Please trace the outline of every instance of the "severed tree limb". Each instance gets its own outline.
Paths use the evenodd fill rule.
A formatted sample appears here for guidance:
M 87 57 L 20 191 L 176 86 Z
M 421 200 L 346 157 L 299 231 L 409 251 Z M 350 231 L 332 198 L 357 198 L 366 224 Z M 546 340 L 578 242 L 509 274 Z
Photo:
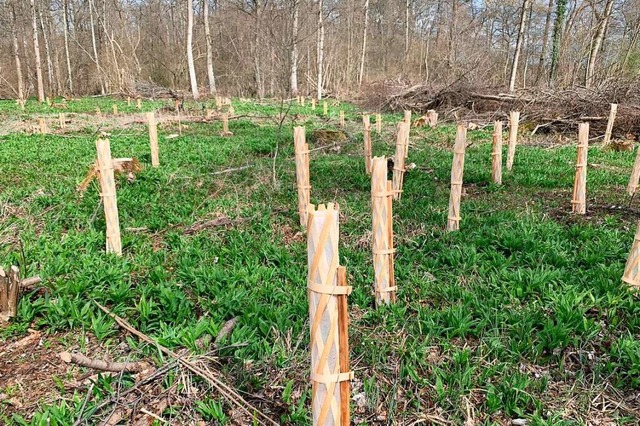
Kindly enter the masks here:
M 218 347 L 220 343 L 226 337 L 232 332 L 236 325 L 238 321 L 238 317 L 234 317 L 226 322 L 219 331 L 214 341 L 214 347 Z
M 94 303 L 120 326 L 143 341 L 156 346 L 162 352 L 178 360 L 179 363 L 206 381 L 226 398 L 229 403 L 233 404 L 255 420 L 258 424 L 278 426 L 276 422 L 253 406 L 234 390 L 220 380 L 209 371 L 203 369 L 197 365 L 185 359 L 178 354 L 163 346 L 145 334 L 134 328 L 124 319 L 113 313 L 94 299 Z
M 149 366 L 146 362 L 110 362 L 98 359 L 92 359 L 78 353 L 62 352 L 58 356 L 66 363 L 73 363 L 84 367 L 91 368 L 103 371 L 118 372 L 138 372 L 143 370 Z

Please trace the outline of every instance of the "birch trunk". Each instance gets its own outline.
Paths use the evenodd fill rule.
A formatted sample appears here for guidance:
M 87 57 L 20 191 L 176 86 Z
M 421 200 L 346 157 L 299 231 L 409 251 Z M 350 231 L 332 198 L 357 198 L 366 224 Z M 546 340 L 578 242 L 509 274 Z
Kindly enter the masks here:
M 30 3 L 32 15 L 33 38 L 34 48 L 34 53 L 36 69 L 37 79 L 38 100 L 41 103 L 45 101 L 45 97 L 44 90 L 42 72 L 40 54 L 39 48 L 38 37 L 37 18 L 35 5 L 34 0 L 31 0 Z
M 205 34 L 206 41 L 207 59 L 207 71 L 209 86 L 209 94 L 215 95 L 216 92 L 215 79 L 213 67 L 213 58 L 212 43 L 209 22 L 209 11 L 208 0 L 203 0 L 203 14 Z
M 188 0 L 188 16 L 187 39 L 187 56 L 189 73 L 192 95 L 194 99 L 198 99 L 199 95 L 194 62 L 192 45 L 193 43 L 193 0 Z
M 523 0 L 522 11 L 520 18 L 519 28 L 515 51 L 511 69 L 511 72 L 509 86 L 509 91 L 514 93 L 517 73 L 518 64 L 523 42 L 527 18 L 527 12 L 529 8 L 529 4 L 531 0 Z
M 45 27 L 44 22 L 42 11 L 42 3 L 38 12 L 39 16 L 40 24 L 40 28 L 42 32 L 43 36 L 43 40 L 45 48 L 45 52 L 47 67 L 48 87 L 48 91 L 50 94 L 53 90 L 54 83 L 53 64 L 51 57 L 50 48 L 48 40 L 47 31 Z
M 67 5 L 67 1 L 65 0 L 62 5 L 63 13 L 63 27 L 64 39 L 65 55 L 67 71 L 67 81 L 68 87 L 70 94 L 73 94 L 73 82 L 71 64 L 70 59 L 68 39 L 68 24 Z
M 290 72 L 290 85 L 291 95 L 295 97 L 299 94 L 297 73 L 298 67 L 298 42 L 299 20 L 299 0 L 294 0 L 293 22 L 292 35 L 291 67 Z
M 324 37 L 323 6 L 323 0 L 318 0 L 318 20 L 317 25 L 318 25 L 317 48 L 317 98 L 318 100 L 322 99 L 323 93 L 323 71 L 324 41 Z
M 19 47 L 17 35 L 17 25 L 16 20 L 15 9 L 12 8 L 13 32 L 12 34 L 13 50 L 15 61 L 16 70 L 17 78 L 17 94 L 19 100 L 24 100 L 24 88 L 23 81 L 22 66 L 19 53 Z
M 603 42 L 605 33 L 612 10 L 613 0 L 607 0 L 603 16 L 598 22 L 596 35 L 591 47 L 588 64 L 585 76 L 585 87 L 591 87 L 594 82 L 594 77 L 596 61 Z
M 549 0 L 549 2 L 545 20 L 545 25 L 541 41 L 542 45 L 536 78 L 536 84 L 539 82 L 544 73 L 546 59 L 548 40 L 551 20 L 551 16 L 553 5 L 554 0 Z
M 90 23 L 91 29 L 92 44 L 94 56 L 94 61 L 96 65 L 97 72 L 100 85 L 101 94 L 104 95 L 105 93 L 105 89 L 100 66 L 96 40 L 94 24 L 93 9 L 95 8 L 93 5 L 93 1 L 89 0 Z
M 358 78 L 358 85 L 360 86 L 362 83 L 364 72 L 364 68 L 366 53 L 367 36 L 368 26 L 369 2 L 369 0 L 365 0 L 364 9 L 364 18 L 363 39 L 360 66 Z

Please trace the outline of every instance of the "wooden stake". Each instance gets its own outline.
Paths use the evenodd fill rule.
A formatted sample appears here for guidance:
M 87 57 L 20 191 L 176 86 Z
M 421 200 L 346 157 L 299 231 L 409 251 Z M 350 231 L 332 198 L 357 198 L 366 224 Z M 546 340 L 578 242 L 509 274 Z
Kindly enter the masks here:
M 305 98 L 306 97 L 302 96 L 300 98 L 300 104 L 303 108 L 305 105 Z
M 625 266 L 622 281 L 640 290 L 640 221 L 636 230 L 633 243 Z
M 98 107 L 96 107 L 96 112 L 95 110 L 96 116 L 101 118 L 102 116 L 101 109 Z
M 127 106 L 130 107 L 131 105 L 131 98 L 129 97 L 127 97 Z
M 428 110 L 427 113 L 428 123 L 431 128 L 435 128 L 437 126 L 438 118 L 438 113 L 434 110 Z
M 223 113 L 222 115 L 223 125 L 223 129 L 221 133 L 220 132 L 220 136 L 226 137 L 229 136 L 233 136 L 233 133 L 229 131 L 228 122 L 228 113 Z
M 205 114 L 206 119 L 209 120 L 211 119 L 213 115 L 213 111 L 210 109 L 206 109 Z
M 328 115 L 328 105 L 326 100 L 324 101 L 323 102 L 323 115 L 326 116 Z
M 339 213 L 338 208 L 331 204 L 319 205 L 316 211 L 313 205 L 309 206 L 307 233 L 308 251 L 308 292 L 310 327 L 312 402 L 313 425 L 341 425 L 342 412 L 341 382 L 351 380 L 353 372 L 341 372 L 340 359 L 339 304 L 339 296 L 351 293 L 349 286 L 339 286 L 337 281 L 339 260 L 338 245 L 339 231 L 338 227 Z
M 340 126 L 341 127 L 345 127 L 345 115 L 343 110 L 340 110 L 339 114 Z
M 157 168 L 160 164 L 159 161 L 159 151 L 158 140 L 157 125 L 154 112 L 148 112 L 147 116 L 149 131 L 149 135 L 151 158 L 152 166 Z
M 606 146 L 610 144 L 612 133 L 614 123 L 617 113 L 617 104 L 612 103 L 610 106 L 610 112 L 606 129 L 605 136 L 604 134 L 603 146 Z
M 298 192 L 298 209 L 301 228 L 305 228 L 307 224 L 307 217 L 308 207 L 310 203 L 310 196 L 309 159 L 309 149 L 305 139 L 305 127 L 294 127 L 294 146 L 295 154 L 296 176 L 296 181 Z
M 370 117 L 366 113 L 363 117 L 363 124 L 364 128 L 363 135 L 364 150 L 365 168 L 367 174 L 371 176 L 371 163 L 372 153 L 371 132 Z
M 382 117 L 380 113 L 377 113 L 376 115 L 376 119 L 375 123 L 376 127 L 376 132 L 377 134 L 381 134 L 382 132 Z
M 632 170 L 629 182 L 627 189 L 627 193 L 631 196 L 634 196 L 639 186 L 640 176 L 640 147 L 637 152 L 634 164 Z
M 138 110 L 142 109 L 142 101 L 139 97 L 136 102 L 136 106 Z
M 215 100 L 216 106 L 216 108 L 218 111 L 221 110 L 222 106 L 222 98 L 220 96 L 216 96 Z
M 19 268 L 15 266 L 11 266 L 7 274 L 1 266 L 0 269 L 0 321 L 6 321 L 16 316 L 19 302 L 20 288 Z
M 63 113 L 59 113 L 59 125 L 61 129 L 64 129 L 66 126 L 66 121 L 65 114 Z
M 316 107 L 316 100 L 317 99 L 313 98 L 311 100 L 311 107 L 312 111 L 315 111 Z
M 503 143 L 502 126 L 502 121 L 495 121 L 494 124 L 493 142 L 492 149 L 492 181 L 500 186 L 502 183 L 502 147 Z
M 114 174 L 109 141 L 105 139 L 98 139 L 96 143 L 99 177 L 106 221 L 106 249 L 107 253 L 115 253 L 117 256 L 122 254 L 120 231 Z
M 410 128 L 411 124 L 411 120 L 412 112 L 411 110 L 405 110 L 404 113 L 404 121 Z
M 349 323 L 347 294 L 338 296 L 338 316 L 339 336 L 340 368 L 340 373 L 350 373 L 348 329 Z M 345 380 L 340 382 L 341 410 L 341 425 L 350 426 L 350 382 Z M 338 286 L 347 288 L 346 268 L 340 265 L 337 269 L 337 276 Z
M 48 127 L 45 118 L 40 117 L 42 118 L 38 118 L 39 129 L 41 134 L 47 134 L 48 132 Z
M 509 136 L 507 157 L 507 161 L 506 166 L 508 171 L 511 171 L 513 166 L 515 154 L 516 147 L 519 122 L 520 113 L 517 111 L 510 112 L 509 132 Z
M 459 230 L 460 220 L 460 205 L 463 181 L 464 162 L 466 146 L 466 136 L 467 128 L 463 125 L 458 125 L 455 143 L 453 153 L 454 151 L 451 174 L 451 185 L 447 231 L 454 231 Z
M 393 274 L 393 262 L 392 211 L 392 196 L 393 192 L 387 178 L 387 161 L 385 157 L 374 157 L 372 161 L 372 176 L 371 185 L 372 207 L 372 225 L 373 229 L 372 248 L 374 267 L 374 286 L 376 298 L 376 305 L 388 304 L 395 300 L 395 293 L 396 289 Z
M 397 124 L 397 132 L 396 149 L 394 157 L 393 178 L 393 199 L 400 199 L 401 197 L 405 167 L 406 149 L 408 136 L 409 126 L 411 126 L 404 121 Z
M 118 108 L 117 104 L 113 104 L 112 107 L 112 111 L 114 115 L 117 115 L 118 113 Z
M 580 123 L 578 126 L 578 141 L 577 150 L 576 171 L 575 175 L 573 196 L 572 203 L 572 212 L 578 214 L 586 214 L 586 191 L 587 169 L 588 137 L 589 139 L 589 123 Z

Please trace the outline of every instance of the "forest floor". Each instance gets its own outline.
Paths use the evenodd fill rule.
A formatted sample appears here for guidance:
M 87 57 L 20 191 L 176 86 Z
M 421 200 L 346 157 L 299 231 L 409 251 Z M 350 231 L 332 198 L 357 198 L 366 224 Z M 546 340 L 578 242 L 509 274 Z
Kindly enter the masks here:
M 0 131 L 0 265 L 19 265 L 24 276 L 41 275 L 42 286 L 22 296 L 16 320 L 0 329 L 0 424 L 246 424 L 263 421 L 259 413 L 283 424 L 310 424 L 310 405 L 306 239 L 298 223 L 292 125 L 305 125 L 312 150 L 324 142 L 310 140 L 313 129 L 338 129 L 338 109 L 346 110 L 346 138 L 310 154 L 311 199 L 314 204 L 336 202 L 340 207 L 340 257 L 354 290 L 349 299 L 351 363 L 356 376 L 352 384 L 352 418 L 355 424 L 511 425 L 604 425 L 637 424 L 640 420 L 640 300 L 620 280 L 640 214 L 640 199 L 630 199 L 625 191 L 635 153 L 608 151 L 596 144 L 590 145 L 586 216 L 572 215 L 571 201 L 576 151 L 572 135 L 521 140 L 512 172 L 505 172 L 502 187 L 491 183 L 491 127 L 468 131 L 460 232 L 445 233 L 455 125 L 444 123 L 435 129 L 412 128 L 408 162 L 417 166 L 406 174 L 403 195 L 393 206 L 396 255 L 397 304 L 375 310 L 371 245 L 370 181 L 363 168 L 361 112 L 349 105 L 330 103 L 328 118 L 318 109 L 275 102 L 233 101 L 237 118 L 230 120 L 231 137 L 220 137 L 220 120 L 160 118 L 160 168 L 151 168 L 147 131 L 143 117 L 121 100 L 98 98 L 72 101 L 65 113 L 77 115 L 82 122 L 58 130 L 56 109 L 32 103 L 23 113 L 14 102 L 0 101 L 0 123 L 21 123 Z M 75 190 L 95 159 L 95 138 L 108 133 L 113 157 L 137 157 L 145 167 L 131 182 L 121 175 L 116 183 L 124 256 L 105 255 L 105 224 L 96 181 L 81 195 Z M 108 373 L 64 363 L 59 355 L 63 350 L 110 361 L 146 360 L 150 368 L 138 373 Z M 156 343 L 170 349 L 233 389 L 256 410 L 248 412 L 231 403 L 206 379 L 160 351 Z M 382 135 L 372 132 L 374 155 L 394 155 L 396 115 L 385 114 Z M 120 326 L 97 305 L 101 304 L 156 342 L 147 344 Z M 38 117 L 47 117 L 51 134 L 34 134 Z M 202 104 L 187 105 L 185 116 L 202 116 Z M 162 102 L 144 102 L 143 111 L 161 108 Z M 118 102 L 121 116 L 110 116 L 113 102 Z M 94 116 L 97 105 L 104 117 Z

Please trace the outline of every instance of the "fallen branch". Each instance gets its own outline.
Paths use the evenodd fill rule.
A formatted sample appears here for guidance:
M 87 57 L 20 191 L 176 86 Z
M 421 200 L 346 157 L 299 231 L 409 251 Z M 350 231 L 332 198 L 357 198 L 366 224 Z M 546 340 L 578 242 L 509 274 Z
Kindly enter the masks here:
M 244 170 L 249 168 L 254 167 L 254 164 L 249 164 L 244 166 L 226 169 L 221 171 L 210 173 L 212 175 L 217 175 L 224 174 L 236 171 Z
M 225 322 L 223 326 L 219 331 L 215 339 L 214 343 L 214 347 L 218 347 L 221 341 L 231 333 L 237 324 L 238 320 L 238 317 L 235 317 Z
M 146 362 L 110 362 L 98 359 L 92 359 L 78 353 L 65 352 L 60 352 L 59 357 L 66 363 L 73 363 L 85 367 L 103 371 L 116 372 L 138 372 L 150 367 Z

